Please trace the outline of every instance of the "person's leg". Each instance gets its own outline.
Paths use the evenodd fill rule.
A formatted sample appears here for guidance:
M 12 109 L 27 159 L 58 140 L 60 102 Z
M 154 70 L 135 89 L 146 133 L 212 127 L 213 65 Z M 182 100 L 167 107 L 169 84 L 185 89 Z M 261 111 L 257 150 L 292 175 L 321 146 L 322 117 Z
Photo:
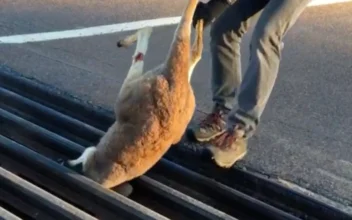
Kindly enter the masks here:
M 212 89 L 214 106 L 212 112 L 198 125 L 191 130 L 194 137 L 199 141 L 207 141 L 225 131 L 226 127 L 225 117 L 232 108 L 235 100 L 236 91 L 239 87 L 241 82 L 241 69 L 240 46 L 242 36 L 246 33 L 248 29 L 264 7 L 268 0 L 237 0 L 235 3 L 225 10 L 213 24 L 211 30 L 211 43 L 210 43 L 212 59 Z
M 281 56 L 282 44 L 282 40 L 286 33 L 294 24 L 306 7 L 310 0 L 271 0 L 265 7 L 258 20 L 251 41 L 250 56 L 250 60 L 240 88 L 238 100 L 239 109 L 236 111 L 230 111 L 229 116 L 228 127 L 227 131 L 213 140 L 210 149 L 213 153 L 215 162 L 222 167 L 230 167 L 238 160 L 244 157 L 247 151 L 247 139 L 253 135 L 259 122 L 262 113 L 267 103 L 277 77 Z

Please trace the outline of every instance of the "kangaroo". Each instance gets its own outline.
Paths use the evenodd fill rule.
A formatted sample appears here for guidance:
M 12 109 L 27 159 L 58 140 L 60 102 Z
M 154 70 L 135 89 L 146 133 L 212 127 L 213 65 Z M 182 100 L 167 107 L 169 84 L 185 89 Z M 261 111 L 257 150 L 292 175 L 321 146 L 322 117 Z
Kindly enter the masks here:
M 136 48 L 132 60 L 132 64 L 120 90 L 114 107 L 115 121 L 100 140 L 97 145 L 86 148 L 79 158 L 67 161 L 68 165 L 72 167 L 78 165 L 82 167 L 82 173 L 100 184 L 105 188 L 111 188 L 118 186 L 144 174 L 159 161 L 169 148 L 180 141 L 195 111 L 195 97 L 190 83 L 192 74 L 196 64 L 200 61 L 203 48 L 203 21 L 198 22 L 196 26 L 195 40 L 191 49 L 191 28 L 193 16 L 198 0 L 189 0 L 177 27 L 168 53 L 164 62 L 155 68 L 144 73 L 143 69 L 144 61 L 152 31 L 151 27 L 143 28 L 116 43 L 118 47 L 127 47 L 136 42 Z

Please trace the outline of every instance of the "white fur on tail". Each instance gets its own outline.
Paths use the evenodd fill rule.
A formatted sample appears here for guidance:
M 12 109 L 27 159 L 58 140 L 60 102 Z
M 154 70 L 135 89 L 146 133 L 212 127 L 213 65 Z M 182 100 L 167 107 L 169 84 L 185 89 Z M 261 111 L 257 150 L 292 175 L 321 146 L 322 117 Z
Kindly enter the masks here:
M 87 160 L 89 159 L 96 150 L 96 147 L 92 146 L 87 148 L 86 148 L 79 158 L 78 158 L 74 160 L 69 160 L 68 163 L 70 166 L 75 166 L 81 163 L 82 163 L 84 169 Z

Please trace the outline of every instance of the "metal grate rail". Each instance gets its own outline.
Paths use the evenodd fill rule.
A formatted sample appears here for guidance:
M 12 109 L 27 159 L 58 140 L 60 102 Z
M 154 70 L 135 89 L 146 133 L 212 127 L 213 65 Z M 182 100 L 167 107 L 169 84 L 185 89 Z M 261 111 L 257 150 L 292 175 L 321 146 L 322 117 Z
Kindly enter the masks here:
M 76 157 L 87 147 L 95 144 L 113 120 L 111 113 L 93 106 L 88 105 L 37 82 L 27 79 L 8 69 L 3 69 L 0 73 L 0 212 L 3 219 L 155 219 L 301 219 L 352 219 L 345 213 L 311 198 L 285 188 L 265 178 L 239 169 L 221 170 L 206 161 L 198 148 L 191 146 L 173 146 L 162 160 L 145 175 L 131 182 L 134 188 L 133 194 L 127 198 L 111 190 L 104 189 L 93 181 L 62 166 L 57 162 L 59 158 L 67 159 Z

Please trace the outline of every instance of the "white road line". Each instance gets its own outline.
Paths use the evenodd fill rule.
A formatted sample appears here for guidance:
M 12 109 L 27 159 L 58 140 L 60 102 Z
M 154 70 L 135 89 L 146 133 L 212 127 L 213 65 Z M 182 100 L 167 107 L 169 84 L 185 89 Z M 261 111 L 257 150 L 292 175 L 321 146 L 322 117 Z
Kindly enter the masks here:
M 351 0 L 315 0 L 311 1 L 308 5 L 308 7 L 317 6 L 323 5 L 334 4 L 340 3 L 351 2 Z
M 108 25 L 98 26 L 86 28 L 70 30 L 59 31 L 42 33 L 29 34 L 6 36 L 0 37 L 0 44 L 18 44 L 30 42 L 36 42 L 62 39 L 84 37 L 108 34 L 119 32 L 136 30 L 148 26 L 154 26 L 152 27 L 171 25 L 179 23 L 181 17 L 169 17 L 167 18 L 162 18 L 147 20 L 143 20 L 139 21 Z
M 0 37 L 0 44 L 18 44 L 32 42 L 38 42 L 63 39 L 85 37 L 115 33 L 119 32 L 136 30 L 148 26 L 154 26 L 152 27 L 160 26 L 164 26 L 177 24 L 180 20 L 180 16 L 175 17 L 171 17 L 145 20 L 115 24 L 99 26 L 77 29 L 60 31 L 39 33 L 18 35 L 6 36 Z M 337 3 L 351 2 L 352 0 L 313 0 L 307 7 L 325 5 Z

